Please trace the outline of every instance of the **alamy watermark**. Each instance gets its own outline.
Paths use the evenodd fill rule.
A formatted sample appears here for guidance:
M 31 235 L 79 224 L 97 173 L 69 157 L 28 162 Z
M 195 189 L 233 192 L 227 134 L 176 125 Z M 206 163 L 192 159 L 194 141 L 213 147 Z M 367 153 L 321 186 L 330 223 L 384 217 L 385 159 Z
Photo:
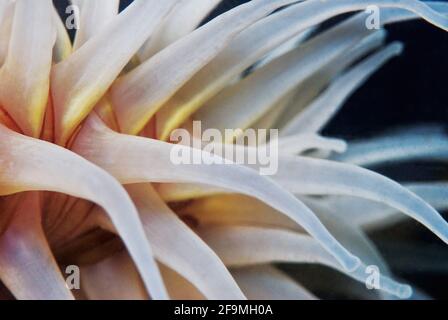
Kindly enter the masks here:
M 379 6 L 375 5 L 371 5 L 367 7 L 365 11 L 368 15 L 365 22 L 365 25 L 368 30 L 379 30 L 381 27 L 381 21 L 380 10 Z
M 244 130 L 240 129 L 225 129 L 223 134 L 219 129 L 207 129 L 202 132 L 202 125 L 200 121 L 194 121 L 193 126 L 192 133 L 185 129 L 177 129 L 172 132 L 170 136 L 171 142 L 178 142 L 172 149 L 170 156 L 171 162 L 176 165 L 221 164 L 229 164 L 248 165 L 256 167 L 259 171 L 260 175 L 273 175 L 277 173 L 278 169 L 279 148 L 278 143 L 278 129 L 272 129 L 268 130 L 264 129 L 248 129 Z M 232 141 L 236 142 L 228 145 L 222 141 Z M 263 143 L 268 140 L 269 138 L 269 143 Z
M 80 8 L 76 5 L 73 4 L 66 7 L 65 13 L 68 15 L 65 21 L 65 25 L 68 30 L 80 30 Z M 379 30 L 381 27 L 380 14 L 380 10 L 379 6 L 375 5 L 370 5 L 366 7 L 365 12 L 369 15 L 366 19 L 365 24 L 366 28 L 370 30 Z
M 80 290 L 80 269 L 78 266 L 74 265 L 70 265 L 65 268 L 66 280 L 65 278 L 66 286 L 69 290 Z
M 68 16 L 65 21 L 65 25 L 68 30 L 79 30 L 80 28 L 80 10 L 78 6 L 76 5 L 69 5 L 68 7 L 67 5 L 65 12 Z
M 381 289 L 381 285 L 380 281 L 381 279 L 381 275 L 379 267 L 375 265 L 370 265 L 366 267 L 365 272 L 367 276 L 365 282 L 366 288 L 370 290 L 379 290 Z

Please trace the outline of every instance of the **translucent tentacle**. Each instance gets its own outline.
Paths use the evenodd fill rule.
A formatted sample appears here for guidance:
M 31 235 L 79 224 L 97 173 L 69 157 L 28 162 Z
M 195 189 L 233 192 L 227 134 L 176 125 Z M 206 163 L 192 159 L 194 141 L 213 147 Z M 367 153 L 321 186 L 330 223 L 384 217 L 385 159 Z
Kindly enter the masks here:
M 387 33 L 383 28 L 366 37 L 346 53 L 334 60 L 334 62 L 322 68 L 319 72 L 308 79 L 295 90 L 293 99 L 285 109 L 281 116 L 276 123 L 276 127 L 280 128 L 280 136 L 284 135 L 283 130 L 284 127 L 310 104 L 313 100 L 317 98 L 334 79 L 348 68 L 353 65 L 362 58 L 366 56 L 373 51 L 381 47 L 385 41 Z
M 272 266 L 265 265 L 264 265 L 232 269 L 232 273 L 250 300 L 316 300 L 317 298 L 311 293 L 284 273 Z
M 306 235 L 291 232 L 278 229 L 274 229 L 247 227 L 207 227 L 199 231 L 200 236 L 212 247 L 228 266 L 241 266 L 275 262 L 283 262 L 316 263 L 325 265 L 340 271 L 361 282 L 365 283 L 368 275 L 365 271 L 366 267 L 363 263 L 355 270 L 351 272 L 344 271 L 334 258 L 327 254 L 315 240 Z M 401 298 L 407 298 L 413 293 L 409 286 L 400 284 L 389 278 L 380 274 L 380 289 L 386 292 L 397 296 Z M 301 249 L 294 250 L 295 246 Z M 254 250 L 254 248 L 259 248 L 259 250 Z
M 376 53 L 353 68 L 334 81 L 332 85 L 309 106 L 287 125 L 283 130 L 283 134 L 293 134 L 309 132 L 319 132 L 336 113 L 352 93 L 356 90 L 376 71 L 391 58 L 401 53 L 403 48 L 400 43 L 395 43 Z
M 284 157 L 279 160 L 280 165 L 278 173 L 275 177 L 276 181 L 295 194 L 321 194 L 348 195 L 360 197 L 384 203 L 408 215 L 423 224 L 445 242 L 448 243 L 448 224 L 440 215 L 436 210 L 416 195 L 397 183 L 377 173 L 352 165 L 323 160 L 312 159 L 301 157 Z
M 86 117 L 141 46 L 156 29 L 165 15 L 169 13 L 176 1 L 172 0 L 163 1 L 155 0 L 135 0 L 127 9 L 117 16 L 98 33 L 68 58 L 53 67 L 51 79 L 52 85 L 52 95 L 55 111 L 56 140 L 59 144 L 64 145 L 81 122 Z
M 303 200 L 318 216 L 326 226 L 335 236 L 340 241 L 352 252 L 356 253 L 361 259 L 366 266 L 374 266 L 383 274 L 390 277 L 391 273 L 389 268 L 386 262 L 377 249 L 373 242 L 369 240 L 362 230 L 357 226 L 352 224 L 350 220 L 340 219 L 335 213 L 333 207 L 326 206 L 326 205 L 319 201 L 310 201 L 314 199 Z
M 220 0 L 181 0 L 171 13 L 167 16 L 163 24 L 159 28 L 159 32 L 143 46 L 138 55 L 141 61 L 145 61 L 156 53 L 165 48 L 179 39 L 188 34 L 198 27 L 203 19 L 219 4 Z
M 13 17 L 14 17 L 14 10 L 15 4 L 13 0 L 6 0 L 0 2 L 0 65 L 3 65 L 7 55 L 8 51 L 11 33 Z
M 185 201 L 198 198 L 220 194 L 232 193 L 232 191 L 226 189 L 203 184 L 181 183 L 165 183 L 157 186 L 157 189 L 163 200 L 167 202 L 174 202 Z
M 368 229 L 377 229 L 386 227 L 407 218 L 394 208 L 386 206 L 382 203 L 374 202 L 359 198 L 347 197 L 332 197 L 326 200 L 322 200 L 325 204 L 333 209 L 336 216 L 355 225 Z M 446 182 L 436 182 L 434 183 L 419 183 L 405 184 L 404 186 L 424 200 L 440 212 L 448 209 L 448 186 Z
M 325 151 L 333 151 L 337 153 L 344 153 L 347 149 L 347 143 L 343 140 L 323 137 L 315 134 L 306 134 L 299 134 L 281 138 L 278 140 L 279 146 L 279 153 L 284 154 L 300 154 L 304 152 L 309 150 L 314 149 Z
M 80 27 L 77 31 L 73 47 L 76 50 L 81 47 L 84 43 L 98 33 L 118 14 L 119 4 L 119 0 L 97 0 L 93 1 L 79 0 L 77 4 L 80 9 L 80 22 L 79 20 Z
M 197 287 L 208 299 L 245 299 L 243 295 L 228 271 L 213 251 L 170 210 L 153 189 L 151 185 L 144 184 L 126 186 L 128 191 L 138 210 L 147 235 L 152 245 L 156 258 L 164 264 L 174 270 Z
M 197 288 L 177 273 L 171 269 L 163 265 L 160 266 L 162 274 L 164 280 L 171 298 L 175 300 L 204 300 L 205 298 L 197 289 Z
M 342 155 L 335 156 L 333 159 L 338 161 L 345 162 L 362 166 L 372 166 L 392 161 L 429 160 L 444 161 L 448 160 L 448 136 L 441 127 L 433 126 L 425 126 L 395 132 L 371 139 L 351 142 L 347 152 Z
M 237 7 L 225 13 L 166 48 L 115 83 L 110 92 L 110 97 L 121 128 L 124 133 L 135 134 L 139 133 L 154 114 L 174 93 L 223 49 L 230 40 L 247 27 L 283 5 L 294 2 L 294 0 L 281 0 L 277 1 L 265 0 L 254 0 Z
M 142 282 L 138 272 L 128 254 L 122 251 L 106 259 L 95 264 L 86 266 L 81 269 L 81 283 L 83 291 L 89 300 L 144 300 L 148 299 L 148 295 Z
M 408 10 L 445 30 L 448 26 L 448 19 L 421 2 L 412 0 L 391 0 L 363 1 L 351 0 L 331 1 L 311 0 L 291 6 L 258 22 L 240 34 L 210 63 L 199 72 L 184 86 L 170 100 L 161 110 L 158 115 L 160 122 L 158 131 L 166 134 L 182 123 L 212 97 L 218 93 L 243 71 L 255 63 L 270 51 L 308 28 L 337 15 L 364 9 L 371 4 L 386 8 L 399 8 Z M 398 17 L 387 16 L 384 22 L 388 23 L 403 20 L 403 16 L 398 10 Z M 396 9 L 391 13 L 397 13 Z
M 269 179 L 248 168 L 236 165 L 229 166 L 220 164 L 208 165 L 175 165 L 171 159 L 172 151 L 180 150 L 187 152 L 194 151 L 196 155 L 205 156 L 209 161 L 213 159 L 217 161 L 224 160 L 201 151 L 178 145 L 167 144 L 161 141 L 132 136 L 121 135 L 110 130 L 101 123 L 98 117 L 90 117 L 84 126 L 73 147 L 76 152 L 107 170 L 124 184 L 151 182 L 164 182 L 205 183 L 234 190 L 257 198 L 267 203 L 290 217 L 305 228 L 312 235 L 348 269 L 354 269 L 360 261 L 344 249 L 325 229 L 311 211 L 293 196 L 286 192 L 275 183 Z M 126 158 L 119 155 L 126 154 Z
M 289 40 L 282 44 L 277 48 L 270 52 L 260 61 L 256 64 L 255 68 L 258 69 L 268 64 L 278 58 L 291 51 L 295 49 L 306 41 L 307 41 L 309 37 L 313 35 L 317 28 L 315 25 L 299 33 L 297 36 L 293 37 Z
M 105 209 L 126 245 L 138 268 L 150 293 L 156 298 L 166 298 L 166 292 L 158 270 L 152 255 L 152 251 L 147 241 L 136 210 L 126 192 L 116 180 L 104 171 L 73 153 L 55 145 L 18 134 L 0 125 L 0 165 L 3 169 L 0 173 L 0 195 L 6 195 L 24 191 L 39 190 L 58 192 L 89 200 L 96 203 Z
M 226 88 L 203 106 L 194 116 L 194 120 L 200 120 L 205 128 L 215 128 L 223 131 L 227 128 L 247 128 L 265 114 L 283 97 L 300 84 L 345 52 L 354 46 L 371 32 L 362 22 L 366 20 L 363 13 L 358 15 L 317 36 L 296 49 L 278 58 L 262 68 L 257 70 L 242 80 Z M 162 140 L 166 136 L 162 134 Z
M 58 265 L 53 256 L 42 227 L 41 220 L 41 212 L 38 192 L 31 192 L 22 195 L 18 206 L 5 232 L 0 235 L 0 278 L 14 295 L 18 299 L 37 299 L 54 300 L 65 299 L 72 300 L 73 296 L 67 287 Z
M 313 149 L 328 152 L 344 152 L 348 146 L 344 140 L 326 138 L 313 134 L 301 134 L 293 136 L 278 138 L 278 145 L 279 153 L 283 155 L 290 155 L 299 154 Z M 226 189 L 214 187 L 208 185 L 190 184 L 164 184 L 157 187 L 165 201 L 182 201 L 217 194 L 227 193 L 232 191 Z M 267 145 L 263 145 L 256 147 L 245 147 L 241 145 L 222 144 L 216 143 L 214 145 L 219 151 L 222 147 L 225 155 L 238 153 L 243 154 L 246 160 L 252 157 L 256 157 L 258 152 L 264 152 Z M 230 158 L 228 160 L 234 160 Z
M 8 52 L 5 62 L 0 72 L 0 102 L 2 106 L 14 120 L 25 134 L 35 137 L 39 137 L 41 131 L 49 94 L 50 80 L 50 71 L 52 64 L 52 51 L 56 38 L 56 29 L 54 23 L 54 11 L 51 0 L 34 1 L 26 0 L 17 0 L 15 4 L 14 16 Z

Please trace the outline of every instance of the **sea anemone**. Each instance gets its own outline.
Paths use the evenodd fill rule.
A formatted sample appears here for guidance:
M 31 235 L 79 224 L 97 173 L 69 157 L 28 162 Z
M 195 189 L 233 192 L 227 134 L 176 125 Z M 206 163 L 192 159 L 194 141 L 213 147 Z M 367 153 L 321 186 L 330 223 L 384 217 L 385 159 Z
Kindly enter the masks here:
M 314 294 L 274 264 L 278 262 L 324 265 L 368 285 L 371 270 L 378 270 L 378 287 L 362 294 L 372 298 L 410 298 L 412 287 L 397 280 L 365 232 L 366 228 L 380 228 L 397 220 L 402 213 L 420 222 L 444 242 L 448 242 L 448 225 L 435 208 L 446 209 L 447 185 L 442 183 L 399 184 L 364 167 L 381 162 L 423 157 L 447 158 L 447 140 L 440 128 L 411 129 L 347 145 L 345 141 L 323 137 L 321 131 L 350 95 L 380 67 L 403 50 L 400 43 L 385 44 L 385 24 L 420 18 L 444 30 L 448 30 L 448 4 L 410 0 L 253 0 L 229 10 L 206 23 L 200 23 L 219 4 L 219 0 L 136 0 L 119 14 L 119 0 L 73 0 L 80 12 L 76 36 L 72 42 L 51 0 L 1 0 L 0 5 L 0 206 L 0 280 L 16 299 L 168 299 L 237 299 L 252 298 L 315 299 Z M 278 143 L 278 170 L 271 176 L 260 175 L 257 164 L 237 164 L 205 150 L 174 143 L 169 137 L 176 128 L 189 129 L 196 120 L 206 129 L 279 129 L 280 138 L 269 137 L 256 147 L 240 144 L 233 138 L 213 142 L 214 147 L 234 148 L 246 154 Z M 174 164 L 171 157 L 175 148 L 197 154 L 208 163 Z M 75 290 L 66 284 L 66 266 L 80 267 L 81 286 Z M 366 23 L 372 13 L 364 9 L 380 8 L 380 28 L 369 28 Z M 343 15 L 330 26 L 320 27 L 324 21 Z M 415 290 L 414 297 L 424 296 Z

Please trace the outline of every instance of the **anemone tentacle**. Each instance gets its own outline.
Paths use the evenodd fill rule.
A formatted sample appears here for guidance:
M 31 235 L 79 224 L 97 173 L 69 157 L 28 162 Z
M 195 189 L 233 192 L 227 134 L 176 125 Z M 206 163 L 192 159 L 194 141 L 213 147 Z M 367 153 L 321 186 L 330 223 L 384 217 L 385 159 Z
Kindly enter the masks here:
M 277 262 L 319 264 L 335 270 L 335 281 L 342 281 L 338 291 L 361 298 L 430 298 L 426 293 L 399 282 L 393 272 L 397 259 L 384 259 L 368 231 L 386 229 L 408 215 L 448 244 L 448 224 L 439 212 L 448 209 L 446 180 L 401 184 L 373 171 L 377 166 L 417 160 L 445 163 L 448 157 L 446 135 L 441 127 L 428 125 L 389 133 L 365 140 L 350 141 L 324 136 L 324 129 L 350 96 L 390 59 L 400 54 L 404 47 L 400 42 L 389 42 L 385 26 L 419 18 L 448 32 L 448 3 L 439 1 L 397 0 L 252 0 L 203 21 L 221 2 L 217 0 L 135 0 L 120 12 L 121 0 L 71 0 L 73 15 L 64 21 L 51 0 L 0 0 L 0 299 L 5 287 L 18 299 L 266 299 L 315 299 L 329 289 L 318 275 L 305 284 L 273 265 Z M 394 239 L 394 244 L 380 243 L 392 251 L 407 250 L 419 255 L 421 271 L 439 272 L 443 264 L 435 266 L 419 244 Z M 63 274 L 65 265 L 78 264 L 81 274 L 81 290 L 70 291 Z M 253 143 L 240 139 L 242 129 L 279 129 Z M 379 291 L 360 290 L 366 282 L 370 265 L 379 268 Z M 228 129 L 241 129 L 235 134 L 216 139 L 196 134 L 195 120 L 199 120 L 202 128 L 223 134 Z M 194 145 L 168 143 L 174 129 L 185 129 Z M 271 176 L 263 176 L 260 152 L 275 158 L 277 165 Z M 372 5 L 381 9 L 378 25 L 371 29 L 366 23 Z M 176 161 L 176 156 L 188 156 L 190 164 Z M 408 263 L 405 253 L 401 267 Z

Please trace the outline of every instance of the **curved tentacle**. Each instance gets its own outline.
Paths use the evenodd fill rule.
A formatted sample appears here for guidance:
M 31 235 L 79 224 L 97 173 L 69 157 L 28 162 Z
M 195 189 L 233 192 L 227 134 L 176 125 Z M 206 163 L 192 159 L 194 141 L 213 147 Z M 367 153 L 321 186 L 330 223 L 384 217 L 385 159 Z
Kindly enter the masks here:
M 340 219 L 348 221 L 353 224 L 361 227 L 365 229 L 378 229 L 386 227 L 400 221 L 406 217 L 394 208 L 386 206 L 382 203 L 374 202 L 360 198 L 346 197 L 331 197 L 326 200 L 322 200 L 326 206 L 333 208 L 335 215 Z M 413 183 L 403 185 L 408 189 L 420 197 L 436 209 L 440 211 L 448 210 L 448 203 L 446 200 L 448 197 L 448 184 L 445 182 L 435 182 L 433 183 Z
M 279 161 L 280 166 L 277 175 L 273 178 L 281 185 L 296 194 L 319 195 L 351 195 L 384 203 L 410 216 L 424 225 L 446 243 L 448 243 L 448 225 L 441 215 L 427 203 L 416 195 L 399 184 L 377 173 L 352 165 L 325 160 L 305 158 L 300 157 L 281 157 Z
M 305 288 L 275 267 L 268 265 L 259 265 L 261 266 L 256 266 L 241 268 L 236 268 L 232 270 L 232 273 L 250 300 L 316 300 L 317 298 Z
M 283 134 L 293 134 L 309 132 L 319 132 L 339 109 L 352 93 L 357 89 L 377 70 L 390 59 L 402 52 L 403 46 L 399 43 L 395 43 L 374 54 L 350 70 L 334 81 L 326 91 L 322 94 L 309 106 L 294 119 L 291 120 L 282 131 Z
M 122 251 L 95 264 L 82 267 L 81 271 L 82 275 L 81 279 L 82 289 L 87 298 L 91 300 L 146 300 L 149 298 L 138 272 L 128 254 Z
M 361 13 L 341 23 L 327 31 L 313 38 L 297 48 L 276 59 L 262 68 L 258 69 L 240 81 L 226 88 L 200 108 L 193 118 L 201 121 L 204 128 L 214 128 L 224 131 L 225 128 L 248 128 L 270 110 L 282 98 L 307 79 L 318 72 L 328 64 L 332 64 L 339 56 L 353 47 L 372 32 L 364 26 L 365 16 Z M 161 139 L 166 139 L 166 133 L 162 133 Z
M 356 269 L 351 272 L 346 271 L 326 252 L 321 247 L 316 241 L 309 236 L 279 229 L 258 228 L 250 227 L 209 227 L 199 230 L 200 236 L 212 247 L 228 266 L 241 266 L 275 262 L 285 262 L 316 263 L 325 265 L 340 271 L 361 282 L 365 283 L 368 275 L 365 271 L 367 266 L 362 264 Z M 408 298 L 412 293 L 412 289 L 407 285 L 403 285 L 398 283 L 384 275 L 380 274 L 380 290 L 397 296 L 401 298 Z M 301 248 L 295 251 L 295 247 Z M 260 250 L 254 250 L 254 248 L 260 248 Z
M 0 125 L 0 182 L 0 195 L 6 195 L 26 191 L 39 190 L 59 192 L 95 202 L 106 210 L 133 258 L 143 278 L 148 290 L 155 298 L 166 298 L 166 292 L 158 270 L 152 255 L 152 251 L 146 238 L 135 208 L 127 193 L 115 179 L 104 171 L 73 153 L 56 145 L 24 136 L 10 130 Z
M 138 134 L 154 114 L 174 93 L 223 49 L 230 40 L 247 27 L 282 6 L 293 2 L 296 0 L 254 0 L 239 6 L 225 13 L 166 48 L 115 83 L 110 92 L 110 98 L 117 116 L 122 132 L 132 134 Z
M 448 29 L 448 18 L 439 13 L 426 4 L 415 0 L 379 0 L 375 1 L 361 0 L 344 0 L 332 1 L 310 0 L 289 7 L 258 22 L 240 34 L 210 63 L 199 72 L 185 85 L 163 106 L 158 114 L 158 133 L 168 133 L 181 124 L 210 99 L 218 93 L 247 68 L 254 64 L 270 51 L 303 31 L 328 19 L 341 14 L 365 9 L 368 5 L 376 5 L 383 8 L 395 8 L 404 9 L 415 13 L 415 15 L 403 15 L 401 10 L 392 9 L 391 13 L 383 12 L 384 17 L 383 22 L 388 23 L 400 21 L 420 16 L 435 25 L 443 29 Z
M 209 161 L 225 161 L 223 159 L 204 152 L 179 145 L 172 145 L 161 141 L 119 134 L 105 127 L 96 115 L 88 119 L 73 146 L 75 151 L 108 171 L 124 184 L 151 182 L 163 182 L 206 183 L 238 191 L 260 199 L 287 215 L 300 224 L 326 248 L 346 268 L 350 270 L 355 268 L 359 264 L 359 260 L 343 248 L 323 226 L 311 211 L 292 195 L 285 191 L 274 182 L 246 167 L 235 165 L 226 166 L 218 164 L 186 165 L 175 164 L 171 157 L 173 151 L 194 152 L 196 156 L 204 157 Z M 118 156 L 126 153 L 126 157 Z
M 39 192 L 30 192 L 22 195 L 18 206 L 5 232 L 0 235 L 0 277 L 3 282 L 7 286 L 17 299 L 49 300 L 74 299 L 73 295 L 67 287 L 64 279 L 52 253 L 43 230 L 41 222 L 41 213 L 39 196 Z
M 52 50 L 56 40 L 56 32 L 53 7 L 50 0 L 37 1 L 23 0 L 17 0 L 15 4 L 14 15 L 8 51 L 5 62 L 0 71 L 0 103 L 25 134 L 39 138 L 42 127 L 49 94 L 50 80 L 50 72 L 52 65 Z
M 441 127 L 433 126 L 428 126 L 402 130 L 371 139 L 351 142 L 349 147 L 346 153 L 332 157 L 334 160 L 368 167 L 381 164 L 385 162 L 419 160 L 425 160 L 448 161 L 448 136 Z
M 342 74 L 358 61 L 364 57 L 382 47 L 386 39 L 387 33 L 383 28 L 366 37 L 350 50 L 339 57 L 332 63 L 324 67 L 318 72 L 304 82 L 295 90 L 293 99 L 284 109 L 276 123 L 276 127 L 280 128 L 280 136 L 284 135 L 283 128 L 301 112 L 329 86 L 335 78 Z
M 55 126 L 56 142 L 61 145 L 65 145 L 82 120 L 86 117 L 141 46 L 156 29 L 165 15 L 169 13 L 176 1 L 172 0 L 161 1 L 157 0 L 135 0 L 127 9 L 117 16 L 98 33 L 66 59 L 56 65 L 52 69 L 51 80 L 52 86 L 51 90 L 55 113 Z
M 80 9 L 80 15 L 79 20 L 80 28 L 77 30 L 73 46 L 74 50 L 78 49 L 86 42 L 108 25 L 118 13 L 119 5 L 119 0 L 99 0 L 93 1 L 77 0 L 77 5 Z
M 174 214 L 160 198 L 150 184 L 140 184 L 138 185 L 130 185 L 126 187 L 139 212 L 141 220 L 154 251 L 156 258 L 164 264 L 180 274 L 194 285 L 209 299 L 244 299 L 244 296 L 226 268 L 212 250 L 190 229 Z
M 181 0 L 171 13 L 167 16 L 163 23 L 159 28 L 159 32 L 153 38 L 149 39 L 145 45 L 139 51 L 138 56 L 141 61 L 145 61 L 155 54 L 181 38 L 194 31 L 205 17 L 219 4 L 220 0 Z

